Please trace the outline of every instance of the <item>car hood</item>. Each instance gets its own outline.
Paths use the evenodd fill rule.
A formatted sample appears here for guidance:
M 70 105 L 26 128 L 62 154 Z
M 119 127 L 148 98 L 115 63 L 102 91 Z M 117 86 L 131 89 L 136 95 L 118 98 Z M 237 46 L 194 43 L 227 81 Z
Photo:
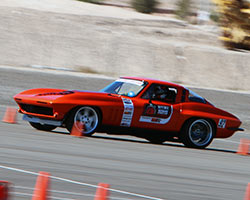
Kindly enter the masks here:
M 111 96 L 115 97 L 119 97 L 119 95 L 111 95 L 107 93 L 99 92 L 88 91 L 72 90 L 54 89 L 44 88 L 40 88 L 38 89 L 33 89 L 24 91 L 14 96 L 14 98 L 17 102 L 22 103 L 20 102 L 27 103 L 31 103 L 31 101 L 35 101 L 44 102 L 48 103 L 55 102 L 62 100 L 73 99 L 89 99 L 87 100 L 95 99 L 104 100 L 111 97 Z

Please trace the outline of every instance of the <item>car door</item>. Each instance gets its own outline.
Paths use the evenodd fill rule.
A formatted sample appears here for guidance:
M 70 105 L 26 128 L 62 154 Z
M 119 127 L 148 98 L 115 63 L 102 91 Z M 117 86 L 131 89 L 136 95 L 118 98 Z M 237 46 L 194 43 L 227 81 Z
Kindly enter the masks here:
M 132 123 L 132 126 L 139 128 L 153 129 L 157 130 L 166 131 L 177 131 L 177 127 L 174 125 L 177 123 L 180 112 L 180 104 L 175 101 L 178 91 L 176 88 L 166 85 L 152 84 L 147 90 L 144 94 L 142 94 L 140 98 L 133 100 L 134 106 L 134 119 Z

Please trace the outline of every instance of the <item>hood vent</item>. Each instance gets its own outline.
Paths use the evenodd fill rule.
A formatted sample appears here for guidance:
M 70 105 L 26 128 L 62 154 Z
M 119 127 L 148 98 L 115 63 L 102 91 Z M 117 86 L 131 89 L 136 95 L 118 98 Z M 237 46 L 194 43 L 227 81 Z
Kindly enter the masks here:
M 52 92 L 48 93 L 38 94 L 35 96 L 44 96 L 59 95 L 66 95 L 75 93 L 72 91 L 63 91 L 61 92 Z

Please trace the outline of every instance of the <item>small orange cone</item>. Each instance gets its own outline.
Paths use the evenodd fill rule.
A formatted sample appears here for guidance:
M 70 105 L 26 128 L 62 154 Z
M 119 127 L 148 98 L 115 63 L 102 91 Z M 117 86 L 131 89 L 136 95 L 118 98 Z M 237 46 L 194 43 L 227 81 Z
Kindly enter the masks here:
M 39 172 L 38 178 L 37 179 L 36 184 L 32 198 L 32 200 L 48 200 L 48 195 L 49 181 L 50 183 L 49 178 L 50 174 L 46 172 Z
M 237 153 L 237 154 L 244 155 L 248 155 L 249 151 L 249 143 L 250 143 L 248 139 L 241 139 L 240 142 L 239 147 Z
M 99 183 L 98 186 L 94 200 L 108 200 L 109 198 L 109 184 L 103 183 Z
M 15 124 L 16 122 L 16 118 L 17 112 L 16 108 L 8 107 L 7 108 L 5 114 L 2 121 L 8 123 L 10 123 Z
M 9 186 L 9 182 L 5 181 L 0 181 L 0 200 L 8 200 L 9 196 L 8 194 Z
M 73 125 L 72 128 L 70 135 L 77 137 L 83 137 L 84 135 L 84 124 L 80 123 L 82 122 L 77 121 L 76 124 Z M 80 127 L 80 131 L 79 129 Z
M 250 200 L 250 183 L 248 183 L 246 190 L 245 196 L 244 200 Z

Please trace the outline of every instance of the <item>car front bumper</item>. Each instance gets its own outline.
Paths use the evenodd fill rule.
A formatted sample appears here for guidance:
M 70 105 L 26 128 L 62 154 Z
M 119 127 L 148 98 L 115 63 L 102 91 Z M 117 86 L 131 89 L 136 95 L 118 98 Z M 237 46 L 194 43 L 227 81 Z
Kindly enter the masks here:
M 43 119 L 36 117 L 24 114 L 23 116 L 23 120 L 35 123 L 50 125 L 56 126 L 58 127 L 62 126 L 62 121 L 53 120 L 47 119 Z

